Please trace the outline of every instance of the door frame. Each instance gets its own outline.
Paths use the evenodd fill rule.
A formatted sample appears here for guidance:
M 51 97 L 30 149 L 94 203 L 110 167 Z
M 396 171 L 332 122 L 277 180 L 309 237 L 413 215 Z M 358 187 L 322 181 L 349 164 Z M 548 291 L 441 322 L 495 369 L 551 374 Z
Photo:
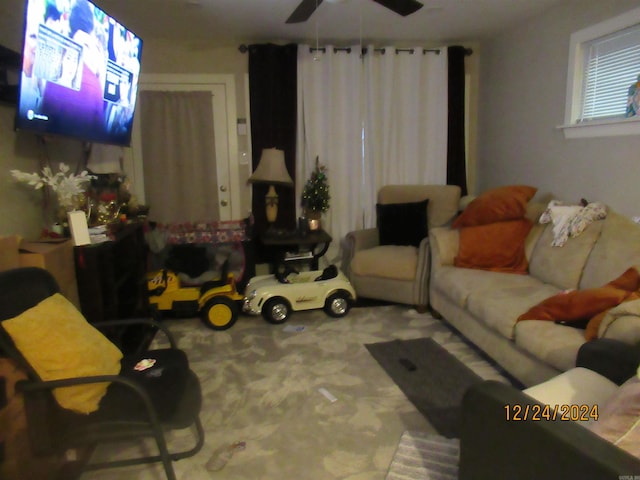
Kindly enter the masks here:
M 236 133 L 237 112 L 235 78 L 233 74 L 140 74 L 139 92 L 145 90 L 211 90 L 213 95 L 214 88 L 224 93 L 225 112 L 214 111 L 214 129 L 226 132 L 222 138 L 216 137 L 216 162 L 224 162 L 223 166 L 228 172 L 229 184 L 227 189 L 229 206 L 228 215 L 223 215 L 223 210 L 219 205 L 220 215 L 220 220 L 238 219 L 242 217 L 239 171 L 237 163 L 238 153 L 238 139 Z M 144 175 L 142 157 L 142 146 L 140 124 L 140 112 L 134 117 L 134 127 L 132 135 L 132 145 L 130 158 L 125 158 L 125 171 L 130 172 L 134 189 L 142 203 L 146 203 L 144 184 Z M 225 125 L 219 125 L 226 116 Z M 223 197 L 222 192 L 218 192 L 221 201 Z

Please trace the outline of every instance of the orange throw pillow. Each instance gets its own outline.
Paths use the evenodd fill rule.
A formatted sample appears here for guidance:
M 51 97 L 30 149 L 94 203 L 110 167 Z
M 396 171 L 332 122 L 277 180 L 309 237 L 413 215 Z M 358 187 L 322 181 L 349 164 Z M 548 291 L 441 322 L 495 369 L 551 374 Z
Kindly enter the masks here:
M 579 321 L 589 319 L 606 310 L 621 303 L 629 296 L 631 292 L 609 286 L 599 288 L 571 291 L 567 293 L 560 293 L 545 300 L 520 316 L 517 320 Z
M 527 219 L 521 219 L 478 226 L 461 228 L 460 233 L 460 238 L 458 255 L 454 259 L 455 267 L 469 268 L 512 273 L 527 273 L 528 263 L 525 252 L 525 239 L 532 227 L 532 222 Z
M 518 321 L 525 320 L 544 320 L 574 322 L 589 320 L 592 325 L 587 324 L 586 336 L 592 337 L 603 317 L 603 313 L 625 301 L 637 297 L 636 293 L 640 287 L 640 275 L 636 269 L 632 267 L 614 280 L 599 288 L 571 291 L 567 293 L 561 293 L 548 298 L 518 317 Z
M 607 286 L 610 286 L 621 289 L 631 292 L 637 291 L 640 287 L 640 274 L 635 267 L 630 267 L 632 268 L 627 269 L 624 273 L 614 280 L 608 283 Z
M 455 220 L 452 224 L 452 228 L 458 228 L 490 224 L 492 223 L 513 220 L 524 218 L 528 201 L 536 194 L 538 188 L 522 185 L 508 186 L 492 189 L 485 192 L 471 202 Z

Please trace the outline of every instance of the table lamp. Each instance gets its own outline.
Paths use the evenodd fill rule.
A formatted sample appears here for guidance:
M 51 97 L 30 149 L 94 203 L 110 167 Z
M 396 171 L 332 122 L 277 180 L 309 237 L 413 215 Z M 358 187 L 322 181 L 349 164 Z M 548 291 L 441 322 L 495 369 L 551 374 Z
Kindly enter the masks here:
M 271 227 L 274 223 L 277 217 L 278 203 L 278 196 L 275 189 L 275 185 L 289 186 L 293 186 L 294 183 L 288 172 L 285 164 L 284 151 L 274 148 L 268 148 L 262 150 L 260 161 L 257 167 L 248 180 L 251 183 L 261 183 L 270 184 L 269 189 L 265 197 L 266 211 L 266 218 Z

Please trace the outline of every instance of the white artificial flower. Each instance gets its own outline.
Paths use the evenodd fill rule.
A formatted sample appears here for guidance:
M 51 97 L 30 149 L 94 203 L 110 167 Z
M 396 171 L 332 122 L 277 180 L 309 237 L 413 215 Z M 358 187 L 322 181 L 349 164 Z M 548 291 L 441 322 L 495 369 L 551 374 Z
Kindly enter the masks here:
M 41 189 L 44 185 L 48 185 L 57 195 L 60 206 L 65 207 L 73 207 L 73 197 L 85 193 L 85 186 L 91 179 L 96 177 L 90 174 L 85 170 L 78 175 L 69 172 L 70 167 L 64 163 L 59 163 L 59 172 L 54 174 L 49 166 L 42 168 L 42 174 L 22 172 L 18 170 L 11 170 L 10 173 L 15 179 L 34 187 L 36 190 Z

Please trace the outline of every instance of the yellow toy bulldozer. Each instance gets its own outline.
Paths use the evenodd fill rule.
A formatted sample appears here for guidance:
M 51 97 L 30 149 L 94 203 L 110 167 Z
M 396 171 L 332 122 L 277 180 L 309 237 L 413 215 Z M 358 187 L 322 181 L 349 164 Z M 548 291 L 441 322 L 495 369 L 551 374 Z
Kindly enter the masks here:
M 237 292 L 235 279 L 232 273 L 228 273 L 228 262 L 224 263 L 221 279 L 206 282 L 199 286 L 188 286 L 182 287 L 180 279 L 176 273 L 166 269 L 160 270 L 147 274 L 147 286 L 149 294 L 149 301 L 151 308 L 159 312 L 169 312 L 178 317 L 186 317 L 200 315 L 202 322 L 208 327 L 215 330 L 225 330 L 234 325 L 237 320 L 240 309 L 239 302 L 243 301 L 243 296 Z

